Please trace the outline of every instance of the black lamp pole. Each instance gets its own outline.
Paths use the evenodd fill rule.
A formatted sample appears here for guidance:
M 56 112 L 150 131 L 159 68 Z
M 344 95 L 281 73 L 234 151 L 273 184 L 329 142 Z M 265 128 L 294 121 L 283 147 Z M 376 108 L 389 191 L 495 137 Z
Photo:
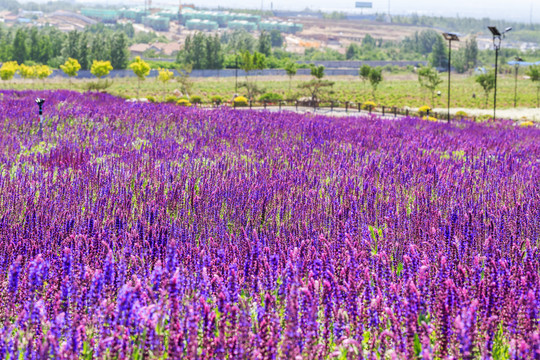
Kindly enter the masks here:
M 238 80 L 237 82 L 238 76 L 238 56 L 236 53 L 235 60 L 235 97 L 238 92 L 237 87 L 238 89 Z
M 497 86 L 498 66 L 498 54 L 501 46 L 501 42 L 504 37 L 504 34 L 513 29 L 510 27 L 506 28 L 504 32 L 501 33 L 496 27 L 492 26 L 488 26 L 488 28 L 491 32 L 493 36 L 493 42 L 495 50 L 495 68 L 494 91 L 494 114 L 493 118 L 496 119 L 496 112 L 497 90 Z
M 452 33 L 446 32 L 448 33 L 443 33 L 444 38 L 449 41 L 449 48 L 448 69 L 448 105 L 447 103 L 448 115 L 447 122 L 450 123 L 450 102 L 451 96 L 450 98 L 451 92 L 451 45 L 452 41 L 459 41 L 459 39 L 458 34 Z
M 515 69 L 515 83 L 514 104 L 514 108 L 518 107 L 517 106 L 517 83 L 519 67 L 521 62 L 523 62 L 523 59 L 519 57 L 515 57 L 515 65 L 514 63 Z

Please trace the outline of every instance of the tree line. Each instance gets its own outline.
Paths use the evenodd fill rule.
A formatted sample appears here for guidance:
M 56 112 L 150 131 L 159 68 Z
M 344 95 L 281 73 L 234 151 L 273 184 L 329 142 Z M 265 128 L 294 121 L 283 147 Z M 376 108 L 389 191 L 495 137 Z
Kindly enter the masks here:
M 78 60 L 82 70 L 89 70 L 94 60 L 105 61 L 110 61 L 112 66 L 116 69 L 126 69 L 129 62 L 130 54 L 128 48 L 129 39 L 124 31 L 117 31 L 106 33 L 94 33 L 90 31 L 72 31 L 65 33 L 51 26 L 46 26 L 42 28 L 32 27 L 6 27 L 0 25 L 0 62 L 15 61 L 20 64 L 42 64 L 57 68 L 69 58 L 74 58 Z

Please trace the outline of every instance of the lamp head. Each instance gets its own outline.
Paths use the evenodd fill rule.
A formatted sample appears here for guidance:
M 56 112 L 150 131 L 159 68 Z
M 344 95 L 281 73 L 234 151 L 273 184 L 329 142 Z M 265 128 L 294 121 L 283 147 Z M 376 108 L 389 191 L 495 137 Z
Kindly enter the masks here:
M 39 106 L 41 107 L 45 101 L 45 99 L 40 98 L 36 98 L 35 101 L 38 105 Z
M 512 30 L 512 27 L 507 27 L 504 32 L 504 33 L 508 32 Z
M 498 27 L 492 26 L 488 26 L 488 28 L 494 37 L 497 36 L 501 37 L 500 36 L 502 35 L 497 28 Z
M 459 41 L 459 34 L 451 32 L 447 32 L 443 33 L 443 36 L 446 40 L 451 41 Z

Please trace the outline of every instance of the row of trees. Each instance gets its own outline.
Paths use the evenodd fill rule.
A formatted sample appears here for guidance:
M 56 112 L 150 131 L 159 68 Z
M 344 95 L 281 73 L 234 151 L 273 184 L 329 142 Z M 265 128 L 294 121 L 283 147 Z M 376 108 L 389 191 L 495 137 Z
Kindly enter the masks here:
M 78 60 L 83 70 L 88 70 L 95 59 L 109 61 L 115 69 L 125 69 L 129 62 L 128 37 L 123 31 L 112 32 L 107 35 L 85 31 L 73 31 L 65 33 L 53 27 L 47 26 L 39 29 L 35 27 L 18 27 L 8 28 L 0 25 L 0 62 L 15 61 L 20 64 L 25 63 L 30 65 L 41 64 L 57 68 L 69 58 L 74 58 Z

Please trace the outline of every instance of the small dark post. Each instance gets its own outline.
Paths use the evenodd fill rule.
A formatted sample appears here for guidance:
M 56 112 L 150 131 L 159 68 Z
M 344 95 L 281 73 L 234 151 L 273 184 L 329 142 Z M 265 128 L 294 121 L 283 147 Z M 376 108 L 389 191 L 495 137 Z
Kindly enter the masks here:
M 267 101 L 265 100 L 263 100 L 263 104 L 265 111 L 267 107 Z
M 295 100 L 296 111 L 298 111 L 298 100 Z
M 361 103 L 358 103 L 358 112 L 361 112 Z
M 408 118 L 409 114 L 409 109 L 406 109 L 406 115 Z
M 331 103 L 331 112 L 333 112 L 334 105 L 334 101 L 333 100 L 329 103 Z
M 282 106 L 282 102 L 280 99 L 279 101 L 279 111 L 281 111 Z
M 385 116 L 385 106 L 382 106 L 382 115 Z
M 36 98 L 35 101 L 39 108 L 39 116 L 40 120 L 39 125 L 39 136 L 42 137 L 43 129 L 43 105 L 45 101 L 44 99 L 40 98 Z
M 395 106 L 393 107 L 394 117 L 397 117 L 397 108 Z
M 348 109 L 349 103 L 348 101 L 346 102 L 345 103 L 346 112 L 348 113 Z

